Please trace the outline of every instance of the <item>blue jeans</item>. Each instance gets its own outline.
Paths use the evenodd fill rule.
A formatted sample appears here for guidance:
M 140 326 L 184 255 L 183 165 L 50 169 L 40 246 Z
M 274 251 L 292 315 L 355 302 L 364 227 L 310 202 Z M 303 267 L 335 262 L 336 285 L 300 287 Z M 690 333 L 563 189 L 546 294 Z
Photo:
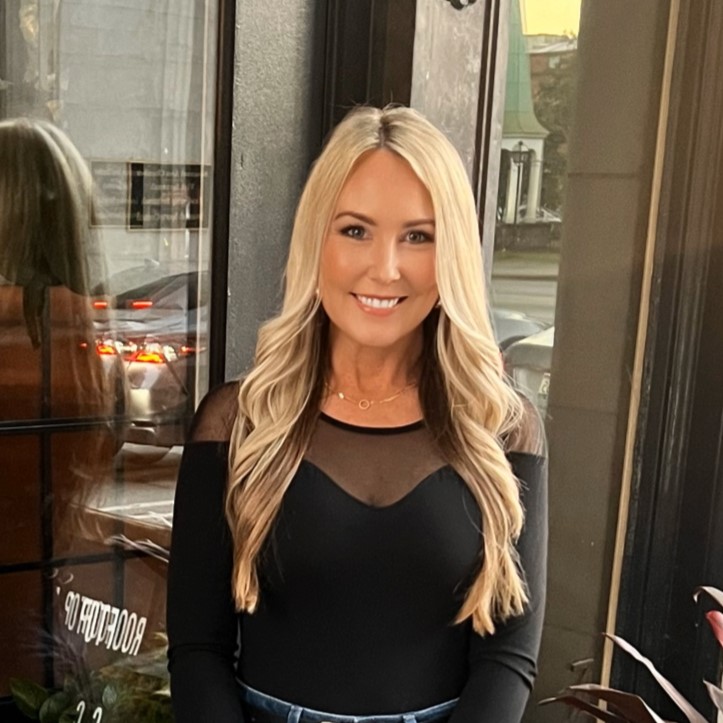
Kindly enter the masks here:
M 457 702 L 457 698 L 420 710 L 388 715 L 339 715 L 302 707 L 265 694 L 241 683 L 241 694 L 246 716 L 246 723 L 434 723 L 446 720 L 451 714 Z

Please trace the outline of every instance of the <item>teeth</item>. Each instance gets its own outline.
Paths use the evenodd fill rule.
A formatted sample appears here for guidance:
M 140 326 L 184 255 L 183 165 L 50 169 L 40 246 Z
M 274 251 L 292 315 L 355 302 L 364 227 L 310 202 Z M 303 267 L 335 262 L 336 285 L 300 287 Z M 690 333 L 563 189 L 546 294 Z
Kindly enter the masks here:
M 357 295 L 357 297 L 361 302 L 363 304 L 372 308 L 383 309 L 393 308 L 395 306 L 399 303 L 400 299 L 399 297 L 391 299 L 382 299 Z

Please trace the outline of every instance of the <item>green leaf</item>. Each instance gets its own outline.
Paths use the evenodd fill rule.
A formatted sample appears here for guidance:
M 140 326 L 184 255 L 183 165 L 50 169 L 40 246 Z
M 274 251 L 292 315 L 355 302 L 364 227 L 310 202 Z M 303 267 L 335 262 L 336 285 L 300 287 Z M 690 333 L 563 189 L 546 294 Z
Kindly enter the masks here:
M 117 704 L 119 697 L 117 689 L 111 684 L 107 684 L 104 689 L 102 693 L 101 700 L 103 707 L 107 709 L 111 709 Z
M 10 678 L 10 690 L 16 705 L 22 714 L 33 720 L 38 720 L 39 712 L 41 707 L 50 694 L 46 689 L 31 681 L 14 678 Z
M 72 697 L 75 697 L 79 691 L 77 682 L 75 678 L 70 675 L 66 675 L 64 679 L 63 686 L 63 690 L 67 693 Z
M 40 709 L 39 714 L 39 720 L 43 723 L 58 723 L 62 715 L 71 704 L 71 697 L 66 691 L 60 691 L 48 697 Z

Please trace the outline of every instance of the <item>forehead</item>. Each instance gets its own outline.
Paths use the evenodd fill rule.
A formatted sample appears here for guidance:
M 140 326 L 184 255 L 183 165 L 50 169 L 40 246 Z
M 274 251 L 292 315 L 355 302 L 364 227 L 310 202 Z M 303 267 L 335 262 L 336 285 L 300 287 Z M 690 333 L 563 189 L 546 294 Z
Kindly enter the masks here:
M 389 149 L 375 149 L 362 155 L 353 167 L 342 188 L 337 201 L 337 210 L 356 210 L 352 207 L 363 205 L 370 210 L 375 209 L 381 210 L 394 208 L 399 210 L 420 213 L 433 218 L 433 207 L 431 197 L 428 190 L 405 159 Z

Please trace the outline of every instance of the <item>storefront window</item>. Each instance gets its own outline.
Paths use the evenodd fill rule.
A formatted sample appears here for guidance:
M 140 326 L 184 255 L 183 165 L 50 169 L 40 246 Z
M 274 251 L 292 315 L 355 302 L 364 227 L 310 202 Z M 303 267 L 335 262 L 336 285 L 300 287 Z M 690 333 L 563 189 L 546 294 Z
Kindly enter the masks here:
M 494 224 L 485 223 L 486 243 L 492 237 L 490 298 L 496 317 L 538 325 L 537 331 L 500 339 L 506 368 L 513 381 L 537 406 L 545 421 L 549 444 L 550 535 L 547 613 L 534 700 L 554 695 L 568 684 L 604 681 L 610 666 L 599 633 L 615 631 L 618 574 L 626 521 L 624 514 L 626 437 L 636 431 L 629 428 L 637 328 L 641 311 L 642 259 L 651 209 L 656 209 L 651 189 L 657 124 L 667 122 L 660 109 L 668 15 L 665 4 L 638 6 L 633 14 L 605 3 L 511 1 L 504 109 L 501 118 L 499 168 L 485 180 L 497 199 Z M 533 699 L 524 720 L 540 723 L 574 719 L 575 713 L 560 706 L 538 707 Z
M 0 6 L 0 190 L 15 183 L 14 234 L 0 222 L 0 513 L 0 594 L 5 615 L 0 627 L 0 699 L 13 696 L 21 713 L 50 720 L 51 710 L 77 721 L 171 720 L 164 660 L 165 579 L 176 471 L 193 410 L 208 387 L 208 348 L 217 17 L 218 0 L 167 3 L 9 0 Z M 68 231 L 69 208 L 81 225 Z

